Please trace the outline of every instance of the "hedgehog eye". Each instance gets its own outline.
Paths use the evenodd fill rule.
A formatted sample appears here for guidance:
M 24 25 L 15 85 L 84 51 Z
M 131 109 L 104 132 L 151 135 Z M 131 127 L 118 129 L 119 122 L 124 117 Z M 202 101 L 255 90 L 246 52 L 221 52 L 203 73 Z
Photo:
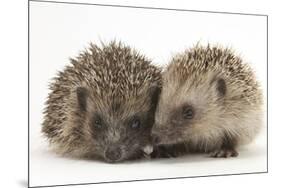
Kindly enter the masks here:
M 97 129 L 101 129 L 103 127 L 102 122 L 102 121 L 99 115 L 95 115 L 92 120 L 92 126 Z
M 95 120 L 94 122 L 94 126 L 99 129 L 102 128 L 102 124 L 100 120 Z
M 194 116 L 194 112 L 192 107 L 190 106 L 187 106 L 183 107 L 183 109 L 182 114 L 184 119 L 192 119 Z
M 135 129 L 139 129 L 141 125 L 141 123 L 139 119 L 140 118 L 134 118 L 132 122 L 130 124 L 130 128 Z

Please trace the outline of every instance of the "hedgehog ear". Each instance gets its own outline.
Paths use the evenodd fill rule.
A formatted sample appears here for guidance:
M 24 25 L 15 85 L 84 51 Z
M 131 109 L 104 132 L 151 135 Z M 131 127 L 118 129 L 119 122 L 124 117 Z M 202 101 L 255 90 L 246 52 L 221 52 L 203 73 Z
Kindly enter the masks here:
M 224 97 L 226 95 L 227 89 L 226 84 L 224 79 L 220 78 L 216 80 L 216 89 L 218 93 L 218 94 L 220 97 Z
M 79 109 L 83 111 L 87 111 L 87 106 L 88 90 L 84 87 L 78 87 L 76 90 L 77 98 Z

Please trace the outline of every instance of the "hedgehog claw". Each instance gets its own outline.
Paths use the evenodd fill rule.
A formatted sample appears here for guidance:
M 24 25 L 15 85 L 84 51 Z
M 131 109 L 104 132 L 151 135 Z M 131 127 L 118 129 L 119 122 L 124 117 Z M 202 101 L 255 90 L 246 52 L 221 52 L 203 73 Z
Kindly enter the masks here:
M 238 156 L 238 152 L 234 149 L 219 149 L 214 151 L 213 151 L 209 153 L 210 158 L 211 157 L 218 158 L 223 158 L 236 157 Z

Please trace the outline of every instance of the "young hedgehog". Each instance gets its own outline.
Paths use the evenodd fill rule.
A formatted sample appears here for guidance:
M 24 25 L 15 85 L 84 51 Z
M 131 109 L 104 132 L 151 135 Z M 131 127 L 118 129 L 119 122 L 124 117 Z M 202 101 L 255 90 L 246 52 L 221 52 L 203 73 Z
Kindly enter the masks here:
M 75 59 L 71 59 L 72 65 L 65 68 L 54 80 L 50 87 L 51 91 L 47 99 L 44 119 L 42 131 L 49 140 L 56 152 L 65 155 L 75 157 L 83 157 L 100 159 L 110 162 L 116 162 L 130 159 L 139 158 L 142 154 L 142 147 L 146 145 L 150 140 L 150 136 L 151 128 L 154 122 L 154 115 L 159 94 L 161 87 L 161 71 L 156 67 L 150 64 L 150 61 L 131 48 L 120 43 L 112 42 L 101 47 L 91 44 L 89 49 L 82 53 Z
M 152 129 L 154 144 L 160 146 L 166 146 L 167 150 L 168 156 L 176 156 L 181 154 L 186 151 L 208 152 L 213 157 L 233 157 L 238 155 L 236 148 L 238 145 L 250 142 L 258 133 L 262 124 L 262 93 L 253 72 L 248 65 L 243 63 L 241 59 L 233 54 L 231 50 L 218 47 L 208 47 L 197 46 L 174 57 L 163 74 L 163 86 L 155 116 L 155 124 Z

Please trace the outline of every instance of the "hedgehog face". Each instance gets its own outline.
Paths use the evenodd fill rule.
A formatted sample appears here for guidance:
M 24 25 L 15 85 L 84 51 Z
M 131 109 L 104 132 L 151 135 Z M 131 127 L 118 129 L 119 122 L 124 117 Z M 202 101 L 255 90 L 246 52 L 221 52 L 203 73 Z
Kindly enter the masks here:
M 162 92 L 159 101 L 155 116 L 155 123 L 152 130 L 154 144 L 171 144 L 184 142 L 190 140 L 200 140 L 207 138 L 215 130 L 212 125 L 220 124 L 220 117 L 223 116 L 223 99 L 227 91 L 226 85 L 224 79 L 213 75 L 214 74 L 206 75 L 204 80 L 195 80 L 191 77 L 183 82 L 179 82 L 178 80 L 173 80 L 175 76 L 171 79 L 164 74 L 164 82 Z
M 153 90 L 152 94 L 149 90 L 146 95 L 132 97 L 128 100 L 119 101 L 115 99 L 110 99 L 105 97 L 101 98 L 97 96 L 93 96 L 84 88 L 78 88 L 77 93 L 79 116 L 85 114 L 80 121 L 83 125 L 83 136 L 84 144 L 87 149 L 87 156 L 92 154 L 108 162 L 117 162 L 129 159 L 139 158 L 142 153 L 142 148 L 150 142 L 150 138 L 151 128 L 154 122 L 154 114 L 156 106 L 153 101 L 159 91 Z

